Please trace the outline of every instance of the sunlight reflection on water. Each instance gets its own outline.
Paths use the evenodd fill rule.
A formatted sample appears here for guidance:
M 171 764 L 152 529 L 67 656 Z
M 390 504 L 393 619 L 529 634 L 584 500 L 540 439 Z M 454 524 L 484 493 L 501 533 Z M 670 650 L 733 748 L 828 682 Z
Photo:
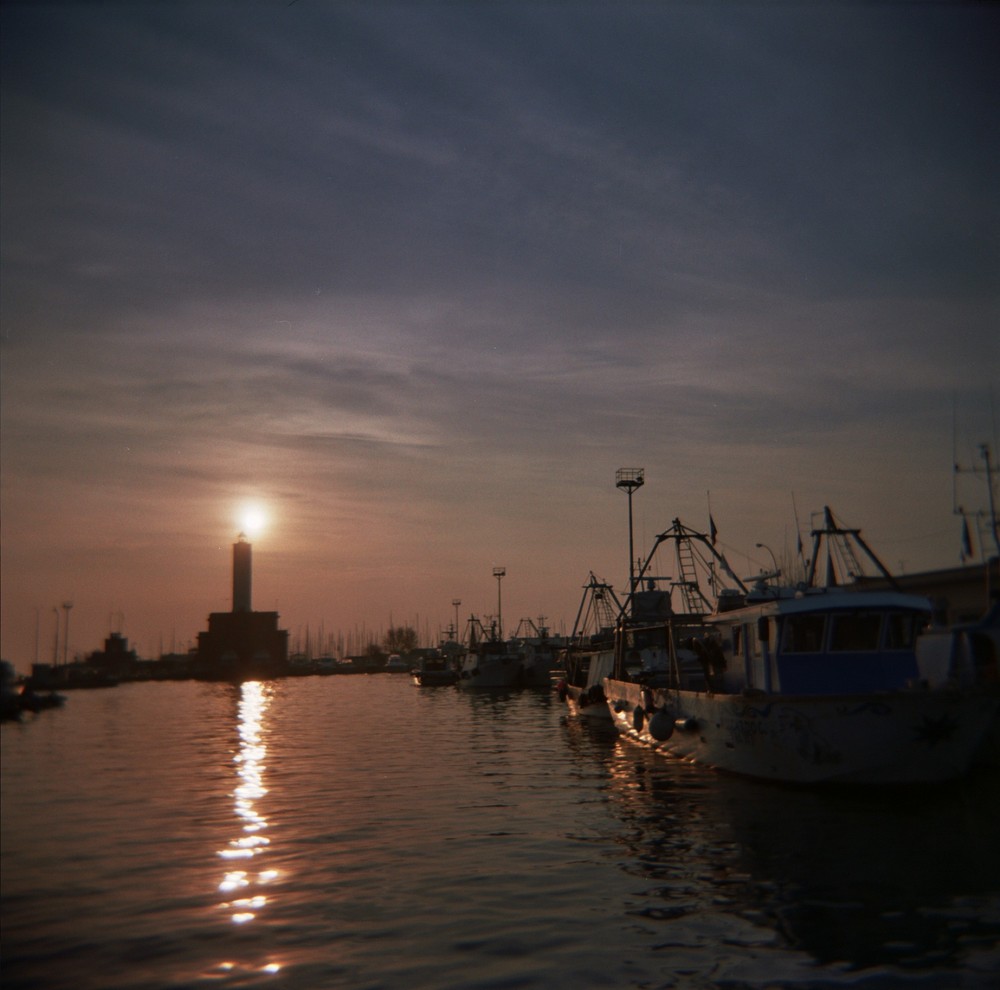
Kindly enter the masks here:
M 890 987 L 989 987 L 1000 958 L 1000 857 L 994 837 L 1000 799 L 990 784 L 908 795 L 837 795 L 753 784 L 662 759 L 568 718 L 550 693 L 498 695 L 414 688 L 406 678 L 378 675 L 234 684 L 131 684 L 107 693 L 74 693 L 65 708 L 3 731 L 3 984 L 5 990 L 187 990 L 199 987 L 459 990 L 684 987 L 747 988 Z
M 237 782 L 233 794 L 235 812 L 240 831 L 218 855 L 224 861 L 255 860 L 268 851 L 270 840 L 262 834 L 269 826 L 259 803 L 269 792 L 264 785 L 265 763 L 267 752 L 265 719 L 270 704 L 273 687 L 254 680 L 241 685 L 237 725 L 240 743 L 232 761 L 237 769 Z M 228 869 L 217 889 L 225 895 L 240 894 L 221 903 L 220 907 L 229 913 L 233 924 L 244 925 L 255 920 L 268 902 L 268 896 L 260 890 L 278 878 L 278 871 L 271 869 Z M 261 972 L 276 973 L 281 969 L 277 962 L 269 961 L 259 968 Z M 238 965 L 227 960 L 219 966 L 220 971 L 229 972 Z

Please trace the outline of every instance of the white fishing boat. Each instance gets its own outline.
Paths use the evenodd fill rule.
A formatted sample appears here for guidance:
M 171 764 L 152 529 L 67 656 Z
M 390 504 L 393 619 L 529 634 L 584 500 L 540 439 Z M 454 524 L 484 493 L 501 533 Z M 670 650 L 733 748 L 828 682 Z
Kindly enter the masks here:
M 841 528 L 826 508 L 823 526 L 815 531 L 809 578 L 795 589 L 769 583 L 781 573 L 765 575 L 749 593 L 742 584 L 719 597 L 715 612 L 698 620 L 685 612 L 646 626 L 619 623 L 614 673 L 603 684 L 615 725 L 623 735 L 678 758 L 748 776 L 795 783 L 911 783 L 951 780 L 966 774 L 1000 707 L 1000 693 L 953 684 L 935 685 L 917 661 L 917 637 L 931 619 L 930 600 L 894 591 L 870 591 L 849 587 L 835 572 L 835 559 L 845 563 L 853 581 L 861 571 L 856 547 L 891 581 L 891 577 L 857 531 Z M 703 534 L 694 533 L 675 520 L 674 528 L 658 537 L 654 550 L 664 541 L 676 541 L 679 566 L 695 539 L 712 553 L 721 570 L 729 567 Z M 821 547 L 827 549 L 827 578 L 822 587 L 815 582 Z

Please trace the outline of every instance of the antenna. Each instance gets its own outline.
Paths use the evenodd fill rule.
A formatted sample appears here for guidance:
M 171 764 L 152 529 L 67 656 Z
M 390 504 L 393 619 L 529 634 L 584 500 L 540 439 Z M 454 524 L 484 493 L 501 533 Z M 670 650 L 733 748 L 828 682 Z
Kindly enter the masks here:
M 1000 555 L 1000 530 L 998 524 L 994 486 L 994 478 L 1000 469 L 992 463 L 990 445 L 982 442 L 979 446 L 979 453 L 984 466 L 963 467 L 956 461 L 954 465 L 954 479 L 960 474 L 968 474 L 985 477 L 987 492 L 989 530 L 997 555 Z M 986 514 L 982 509 L 968 514 L 962 506 L 954 506 L 953 513 L 962 516 L 972 515 L 976 522 L 977 535 L 980 534 L 981 522 Z

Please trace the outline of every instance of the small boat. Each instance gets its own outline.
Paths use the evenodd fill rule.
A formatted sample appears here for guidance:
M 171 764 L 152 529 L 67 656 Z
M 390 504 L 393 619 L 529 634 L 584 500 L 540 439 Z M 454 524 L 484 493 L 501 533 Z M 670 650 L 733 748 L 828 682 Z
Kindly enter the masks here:
M 0 660 L 0 720 L 15 720 L 19 718 L 22 710 L 21 703 L 21 692 L 18 685 L 16 673 L 12 664 L 5 660 Z
M 392 654 L 387 659 L 385 667 L 385 671 L 389 673 L 410 673 L 412 666 L 409 662 L 405 660 L 398 654 Z
M 889 573 L 856 531 L 840 527 L 826 507 L 823 527 L 815 530 L 809 578 L 796 588 L 768 584 L 781 573 L 763 575 L 754 588 L 720 595 L 714 612 L 699 618 L 684 613 L 647 626 L 619 622 L 614 673 L 603 681 L 610 711 L 620 734 L 678 758 L 739 774 L 782 782 L 891 784 L 947 781 L 967 773 L 1000 708 L 1000 693 L 958 685 L 934 686 L 921 666 L 915 649 L 918 635 L 932 618 L 930 600 L 896 591 L 863 590 L 835 576 L 834 560 L 846 561 L 852 584 L 859 574 L 858 549 L 891 581 Z M 682 544 L 697 538 L 727 571 L 728 567 L 704 534 L 696 534 L 675 520 L 673 529 L 657 538 L 657 544 L 674 539 L 683 573 Z M 827 579 L 822 586 L 815 582 L 823 543 L 827 549 Z
M 52 691 L 38 693 L 26 684 L 19 697 L 20 710 L 36 713 L 48 709 L 62 706 L 65 702 L 65 696 Z

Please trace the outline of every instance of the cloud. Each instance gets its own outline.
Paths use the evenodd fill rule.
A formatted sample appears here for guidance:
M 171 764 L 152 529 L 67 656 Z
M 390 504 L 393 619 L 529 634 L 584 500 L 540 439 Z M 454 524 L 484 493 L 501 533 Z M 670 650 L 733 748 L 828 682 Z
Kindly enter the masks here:
M 566 583 L 575 609 L 580 579 L 622 561 L 616 466 L 645 465 L 644 528 L 658 532 L 674 515 L 704 517 L 709 489 L 729 540 L 750 544 L 787 515 L 786 492 L 890 526 L 904 496 L 916 527 L 946 515 L 953 397 L 979 408 L 998 379 L 997 136 L 988 95 L 996 91 L 995 12 L 987 8 L 597 4 L 365 4 L 4 5 L 2 196 L 4 578 L 22 565 L 58 584 L 58 543 L 83 560 L 104 543 L 139 556 L 158 540 L 185 546 L 185 563 L 205 569 L 231 523 L 225 507 L 262 492 L 274 502 L 287 590 L 301 580 L 363 607 L 369 575 L 403 574 L 408 587 L 445 601 L 490 558 L 531 574 L 534 596 Z M 940 471 L 945 504 L 923 476 Z

